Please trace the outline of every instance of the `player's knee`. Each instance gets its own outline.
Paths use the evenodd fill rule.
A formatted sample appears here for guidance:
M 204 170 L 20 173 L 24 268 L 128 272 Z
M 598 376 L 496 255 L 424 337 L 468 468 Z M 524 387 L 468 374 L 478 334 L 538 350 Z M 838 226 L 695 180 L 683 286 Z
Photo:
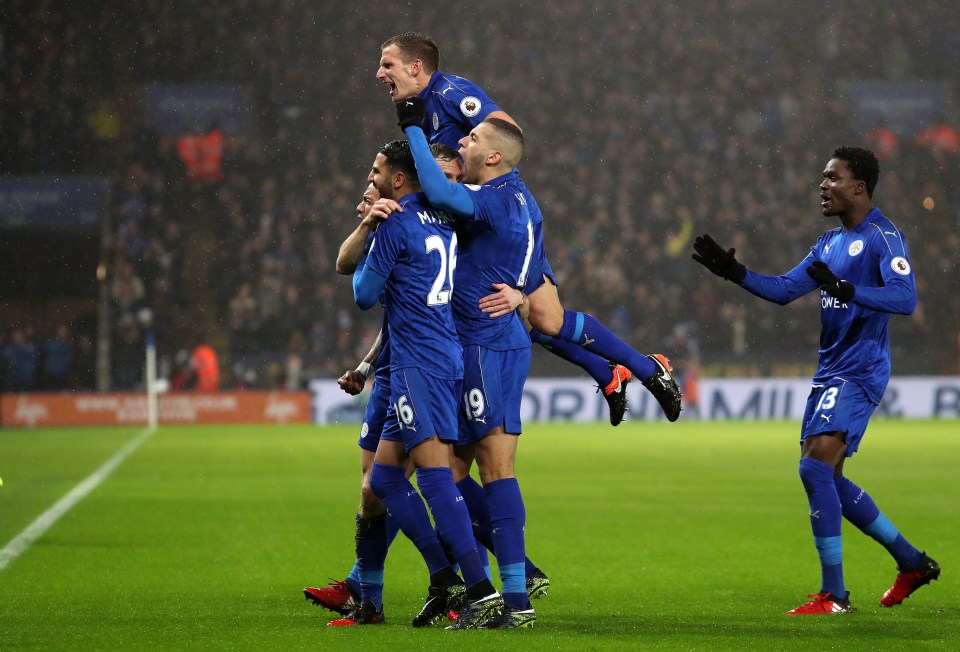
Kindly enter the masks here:
M 543 333 L 552 337 L 557 337 L 563 324 L 564 310 L 559 300 L 556 287 L 549 283 L 546 283 L 529 296 L 530 302 L 530 308 L 528 319 L 532 326 Z
M 408 484 L 405 474 L 405 468 L 381 464 L 375 464 L 370 475 L 369 486 L 372 492 L 377 498 L 382 499 L 404 489 L 405 484 Z
M 820 460 L 810 457 L 804 457 L 800 460 L 798 472 L 800 478 L 805 488 L 809 488 L 818 483 L 833 483 L 833 479 L 834 469 L 828 464 Z
M 528 316 L 528 320 L 531 325 L 542 333 L 551 337 L 558 336 L 563 325 L 563 309 L 555 310 L 550 305 L 542 306 L 538 310 L 531 301 L 531 308 Z
M 365 483 L 361 490 L 361 510 L 363 511 L 364 515 L 369 517 L 370 513 L 375 514 L 378 512 L 378 507 L 382 507 L 382 503 L 369 483 Z

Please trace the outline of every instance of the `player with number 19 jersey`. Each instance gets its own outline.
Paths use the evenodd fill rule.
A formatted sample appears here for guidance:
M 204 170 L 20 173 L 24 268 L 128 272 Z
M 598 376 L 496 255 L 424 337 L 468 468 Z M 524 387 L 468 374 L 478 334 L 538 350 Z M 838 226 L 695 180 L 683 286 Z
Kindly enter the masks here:
M 390 339 L 390 369 L 393 374 L 402 368 L 416 367 L 442 380 L 460 380 L 463 372 L 462 350 L 454 322 L 451 301 L 454 273 L 457 262 L 457 238 L 452 225 L 453 216 L 448 213 L 431 207 L 423 193 L 412 193 L 398 200 L 404 210 L 395 213 L 379 225 L 374 243 L 367 258 L 367 267 L 387 279 L 383 299 Z
M 507 283 L 513 287 L 522 288 L 531 274 L 542 275 L 534 253 L 536 244 L 533 226 L 523 190 L 516 182 L 519 177 L 512 173 L 494 179 L 480 186 L 465 185 L 472 193 L 475 210 L 473 216 L 457 216 L 459 247 L 456 275 L 457 290 L 454 295 L 454 313 L 460 340 L 464 346 L 479 345 L 498 351 L 528 348 L 531 342 L 526 329 L 516 312 L 494 319 L 480 310 L 479 299 L 491 292 L 494 283 Z
M 873 208 L 860 224 L 848 231 L 839 226 L 824 233 L 801 263 L 785 275 L 777 277 L 764 276 L 748 270 L 742 286 L 759 297 L 783 304 L 791 301 L 817 288 L 817 284 L 805 271 L 814 261 L 823 261 L 840 278 L 854 285 L 857 293 L 852 301 L 845 304 L 821 290 L 821 331 L 818 368 L 813 379 L 815 385 L 837 377 L 855 383 L 864 389 L 868 399 L 876 405 L 881 400 L 891 372 L 889 341 L 887 330 L 890 314 L 911 314 L 917 302 L 916 287 L 905 237 L 878 208 Z

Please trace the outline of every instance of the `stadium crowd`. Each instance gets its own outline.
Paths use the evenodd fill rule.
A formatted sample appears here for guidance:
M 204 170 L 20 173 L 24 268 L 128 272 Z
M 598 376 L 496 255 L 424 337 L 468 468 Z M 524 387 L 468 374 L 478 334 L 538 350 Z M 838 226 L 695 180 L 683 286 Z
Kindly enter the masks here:
M 709 232 L 736 247 L 740 259 L 763 273 L 784 272 L 802 259 L 819 233 L 836 225 L 820 217 L 817 185 L 829 152 L 840 144 L 870 146 L 882 157 L 877 205 L 907 233 L 921 301 L 914 317 L 892 319 L 895 373 L 957 373 L 960 296 L 955 252 L 960 250 L 957 117 L 945 111 L 938 131 L 863 128 L 847 91 L 849 82 L 922 80 L 956 85 L 960 61 L 960 14 L 931 1 L 889 10 L 867 0 L 823 0 L 817 12 L 773 0 L 597 5 L 574 0 L 545 3 L 484 2 L 482 21 L 469 6 L 452 6 L 408 21 L 406 4 L 382 4 L 371 22 L 365 8 L 324 2 L 247 0 L 196 6 L 150 0 L 134 4 L 7 0 L 0 52 L 0 163 L 4 175 L 96 174 L 111 177 L 109 287 L 113 322 L 112 387 L 126 390 L 138 384 L 145 328 L 153 328 L 165 361 L 207 337 L 227 363 L 225 384 L 298 387 L 310 376 L 336 377 L 364 357 L 381 319 L 354 309 L 350 283 L 333 272 L 337 246 L 354 226 L 354 210 L 377 146 L 400 135 L 386 91 L 374 78 L 381 40 L 404 28 L 431 33 L 445 54 L 440 67 L 478 81 L 523 126 L 528 145 L 521 167 L 546 216 L 546 241 L 565 303 L 596 315 L 640 350 L 699 357 L 706 374 L 809 373 L 817 335 L 808 316 L 820 298 L 811 294 L 786 311 L 756 311 L 732 288 L 706 279 L 689 259 L 690 243 L 697 233 Z M 157 82 L 242 84 L 246 90 L 245 128 L 225 133 L 220 181 L 189 179 L 175 139 L 153 129 L 142 89 Z M 55 337 L 56 324 L 23 325 L 0 334 L 7 389 L 49 387 L 36 358 L 31 376 L 18 367 L 16 351 Z M 89 384 L 93 363 L 85 358 L 72 379 L 55 381 L 62 387 Z M 574 368 L 537 357 L 533 374 L 571 373 Z M 73 356 L 90 345 L 74 335 Z

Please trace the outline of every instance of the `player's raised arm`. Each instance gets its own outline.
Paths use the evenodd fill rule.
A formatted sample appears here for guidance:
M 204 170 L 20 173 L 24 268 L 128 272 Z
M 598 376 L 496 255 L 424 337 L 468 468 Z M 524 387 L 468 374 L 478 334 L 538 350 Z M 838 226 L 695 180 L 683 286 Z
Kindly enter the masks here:
M 414 159 L 422 189 L 432 204 L 440 208 L 464 215 L 472 215 L 474 211 L 474 203 L 469 191 L 462 185 L 449 183 L 430 149 L 421 126 L 425 104 L 423 98 L 413 97 L 397 103 L 396 108 L 398 119 L 398 124 L 407 136 Z

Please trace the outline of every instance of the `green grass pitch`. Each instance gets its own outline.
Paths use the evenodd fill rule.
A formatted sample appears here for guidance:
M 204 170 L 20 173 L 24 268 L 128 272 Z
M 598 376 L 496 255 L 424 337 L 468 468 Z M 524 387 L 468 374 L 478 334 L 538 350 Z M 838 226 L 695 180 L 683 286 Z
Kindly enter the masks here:
M 797 474 L 797 424 L 793 422 L 680 422 L 673 424 L 531 424 L 521 439 L 517 470 L 526 501 L 528 553 L 552 578 L 550 594 L 535 603 L 539 617 L 534 629 L 504 632 L 415 630 L 408 625 L 422 603 L 428 576 L 415 550 L 401 535 L 387 560 L 384 627 L 327 628 L 331 614 L 304 601 L 301 588 L 346 575 L 353 558 L 353 517 L 360 490 L 356 427 L 283 426 L 163 427 L 0 573 L 0 650 L 404 650 L 577 650 L 646 649 L 877 650 L 960 649 L 960 519 L 958 515 L 960 432 L 957 421 L 874 421 L 859 454 L 847 463 L 847 475 L 866 489 L 906 536 L 941 562 L 943 576 L 895 609 L 882 609 L 876 601 L 895 577 L 894 563 L 878 544 L 844 524 L 845 572 L 857 614 L 793 619 L 783 614 L 819 588 L 819 568 L 809 529 L 806 502 Z M 79 428 L 47 430 L 0 430 L 0 548 L 137 435 L 139 428 Z

